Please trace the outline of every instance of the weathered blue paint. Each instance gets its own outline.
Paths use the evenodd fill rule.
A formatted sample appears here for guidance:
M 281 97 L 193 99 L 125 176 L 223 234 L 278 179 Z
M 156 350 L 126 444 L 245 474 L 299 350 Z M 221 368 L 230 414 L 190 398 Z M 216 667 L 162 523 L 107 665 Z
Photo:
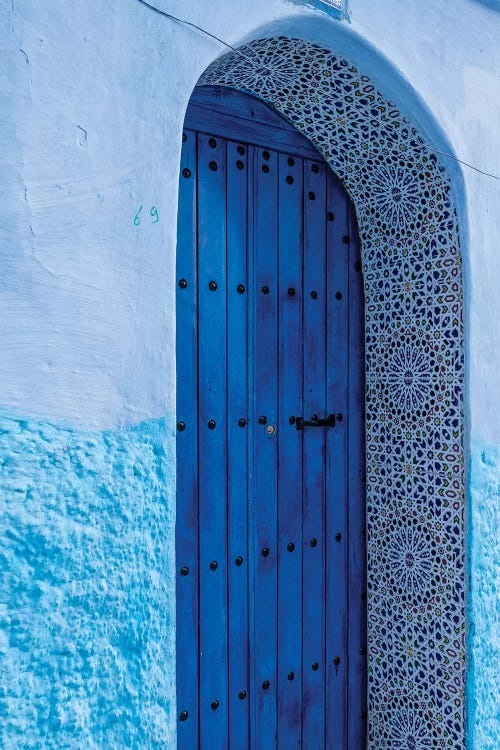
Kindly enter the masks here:
M 230 745 L 286 750 L 329 747 L 362 748 L 366 733 L 366 623 L 362 593 L 365 586 L 363 455 L 363 298 L 359 243 L 352 206 L 339 181 L 299 136 L 260 103 L 243 94 L 203 88 L 188 109 L 181 162 L 178 263 L 178 486 L 177 554 L 179 574 L 177 630 L 179 747 L 221 750 Z M 269 139 L 283 147 L 287 131 L 313 159 L 304 159 L 292 149 L 284 153 L 270 147 L 229 140 L 246 114 L 245 137 L 266 144 L 266 120 L 270 120 Z M 336 412 L 336 429 L 296 429 L 294 418 L 304 415 L 306 420 Z M 230 103 L 230 114 L 223 113 L 222 101 Z M 204 132 L 193 132 L 191 117 Z
M 500 733 L 500 715 L 498 697 L 498 679 L 500 659 L 500 630 L 499 607 L 500 577 L 500 539 L 498 531 L 500 527 L 500 447 L 475 442 L 471 450 L 469 473 L 471 502 L 469 509 L 470 563 L 468 665 L 469 669 L 467 698 L 469 747 L 475 750 L 497 750 Z
M 168 467 L 174 456 L 175 442 L 172 419 L 151 420 L 126 430 L 94 432 L 65 428 L 42 421 L 5 414 L 0 415 L 0 494 L 2 498 L 0 572 L 0 745 L 4 750 L 61 749 L 175 748 L 175 600 L 173 575 L 174 483 Z

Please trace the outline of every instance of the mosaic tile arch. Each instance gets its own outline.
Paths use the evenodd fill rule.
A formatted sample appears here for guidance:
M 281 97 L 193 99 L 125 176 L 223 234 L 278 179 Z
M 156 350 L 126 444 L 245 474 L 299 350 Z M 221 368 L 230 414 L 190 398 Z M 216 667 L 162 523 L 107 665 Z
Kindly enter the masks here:
M 234 87 L 266 101 L 312 141 L 344 183 L 356 207 L 362 244 L 366 305 L 366 366 L 369 670 L 370 750 L 416 750 L 464 747 L 465 626 L 463 404 L 464 385 L 462 272 L 457 218 L 447 171 L 412 123 L 376 89 L 372 81 L 347 60 L 313 44 L 289 38 L 270 38 L 256 41 L 220 58 L 208 68 L 198 83 Z

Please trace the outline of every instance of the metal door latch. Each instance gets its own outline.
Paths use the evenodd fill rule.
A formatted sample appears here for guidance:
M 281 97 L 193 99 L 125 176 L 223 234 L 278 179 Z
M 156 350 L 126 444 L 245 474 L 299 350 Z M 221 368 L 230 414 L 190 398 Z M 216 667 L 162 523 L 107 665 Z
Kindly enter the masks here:
M 313 415 L 310 421 L 305 420 L 303 417 L 295 417 L 294 420 L 297 430 L 302 431 L 306 427 L 335 427 L 336 422 L 336 418 L 335 414 L 331 414 L 325 419 L 319 419 L 317 415 Z

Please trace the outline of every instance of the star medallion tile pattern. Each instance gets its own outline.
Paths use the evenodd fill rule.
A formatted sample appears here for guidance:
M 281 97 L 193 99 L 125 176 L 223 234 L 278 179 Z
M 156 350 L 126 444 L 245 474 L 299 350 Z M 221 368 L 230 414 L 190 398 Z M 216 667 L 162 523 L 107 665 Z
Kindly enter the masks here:
M 313 44 L 284 37 L 258 40 L 218 59 L 203 75 L 199 83 L 236 88 L 263 99 L 312 141 L 345 185 L 356 207 L 362 246 L 365 288 L 368 569 L 369 685 L 370 750 L 426 750 L 433 748 L 464 749 L 464 711 L 465 629 L 463 399 L 464 387 L 462 271 L 457 219 L 446 170 L 414 126 L 351 63 Z

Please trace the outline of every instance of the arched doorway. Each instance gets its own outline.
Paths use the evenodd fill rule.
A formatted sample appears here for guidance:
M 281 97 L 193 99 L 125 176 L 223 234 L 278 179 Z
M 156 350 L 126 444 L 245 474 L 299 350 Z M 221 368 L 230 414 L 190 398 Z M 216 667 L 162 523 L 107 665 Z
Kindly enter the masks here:
M 366 639 L 363 297 L 360 248 L 353 206 L 342 186 L 309 141 L 260 101 L 234 90 L 202 87 L 196 89 L 186 115 L 181 165 L 177 270 L 178 456 L 177 557 L 180 576 L 177 591 L 177 689 L 179 716 L 178 748 L 318 749 L 334 747 L 361 750 L 366 744 Z
M 464 426 L 464 340 L 462 268 L 458 221 L 453 188 L 445 163 L 413 121 L 349 60 L 313 42 L 283 36 L 258 39 L 217 59 L 203 74 L 199 83 L 237 89 L 261 98 L 309 139 L 339 177 L 354 203 L 358 221 L 365 289 L 366 455 L 368 684 L 368 746 L 373 749 L 394 750 L 412 746 L 464 750 L 465 634 Z

